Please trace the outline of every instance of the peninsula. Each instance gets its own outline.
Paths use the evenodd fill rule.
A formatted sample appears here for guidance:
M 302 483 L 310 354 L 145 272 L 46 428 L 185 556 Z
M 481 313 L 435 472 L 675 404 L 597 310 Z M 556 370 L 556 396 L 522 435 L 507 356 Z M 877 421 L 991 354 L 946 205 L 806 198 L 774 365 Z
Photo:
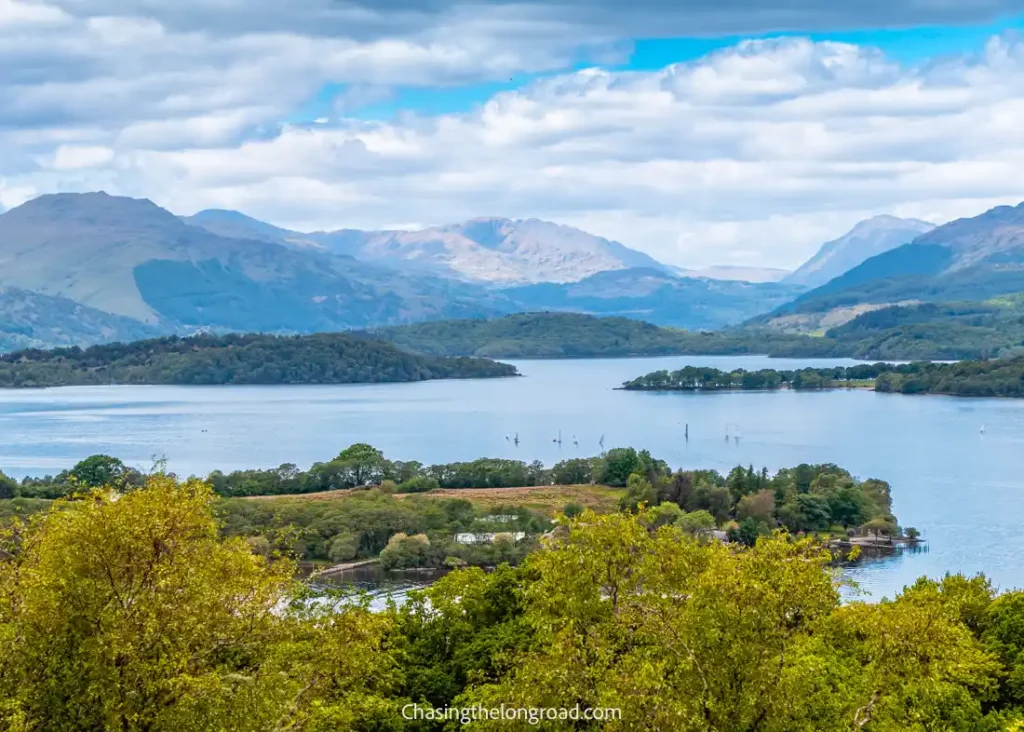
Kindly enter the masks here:
M 169 337 L 89 347 L 85 350 L 76 347 L 47 350 L 32 349 L 0 355 L 0 388 L 125 384 L 193 385 L 256 384 L 320 384 L 402 382 L 456 378 L 493 378 L 519 375 L 515 367 L 482 358 L 425 356 L 408 353 L 389 343 L 346 334 L 321 334 L 297 336 L 201 334 L 189 337 Z

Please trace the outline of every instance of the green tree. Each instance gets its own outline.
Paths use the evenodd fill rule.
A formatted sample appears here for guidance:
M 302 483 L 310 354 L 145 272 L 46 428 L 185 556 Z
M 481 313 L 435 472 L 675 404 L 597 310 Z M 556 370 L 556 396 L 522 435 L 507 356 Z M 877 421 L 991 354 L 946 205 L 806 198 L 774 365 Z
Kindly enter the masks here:
M 572 485 L 587 484 L 591 482 L 593 474 L 593 465 L 591 459 L 579 458 L 574 458 L 556 463 L 551 469 L 551 478 L 555 484 Z
M 632 448 L 615 448 L 607 452 L 601 466 L 602 470 L 598 477 L 598 482 L 604 484 L 612 486 L 625 486 L 628 479 L 639 467 L 640 461 L 636 450 Z
M 11 499 L 17 497 L 19 494 L 19 486 L 17 482 L 7 476 L 0 470 L 0 499 Z
M 654 527 L 658 527 L 671 524 L 677 524 L 684 514 L 681 508 L 675 503 L 666 501 L 653 508 L 651 512 Z
M 748 517 L 742 520 L 735 529 L 730 529 L 728 536 L 730 541 L 734 541 L 745 545 L 751 547 L 755 545 L 759 536 L 763 533 L 767 533 L 768 530 L 762 531 L 762 524 L 760 524 L 752 518 Z
M 429 538 L 426 534 L 408 535 L 401 532 L 391 537 L 386 546 L 380 553 L 380 561 L 382 566 L 387 569 L 420 568 L 434 566 L 436 558 Z
M 690 535 L 695 535 L 712 531 L 716 529 L 717 524 L 714 516 L 705 510 L 700 510 L 692 512 L 685 513 L 677 519 L 676 524 L 681 530 Z
M 636 510 L 639 505 L 646 504 L 649 506 L 656 502 L 657 498 L 657 492 L 650 482 L 640 473 L 633 473 L 628 476 L 627 483 L 627 491 L 625 495 L 620 498 L 619 504 L 621 509 L 632 511 Z
M 332 461 L 341 471 L 346 484 L 350 487 L 356 487 L 379 482 L 388 471 L 388 465 L 381 451 L 365 443 L 356 443 L 341 451 L 337 457 Z
M 755 523 L 759 523 L 769 526 L 774 525 L 775 505 L 775 495 L 773 491 L 767 490 L 761 490 L 756 493 L 744 496 L 738 501 L 736 508 L 736 518 L 741 521 L 747 518 L 753 519 Z
M 89 457 L 76 464 L 69 472 L 69 476 L 79 487 L 92 488 L 107 486 L 122 488 L 127 474 L 127 468 L 121 460 L 107 455 L 98 454 Z
M 328 553 L 328 558 L 333 562 L 337 564 L 343 563 L 351 560 L 357 555 L 359 548 L 359 536 L 351 533 L 346 532 L 337 534 L 330 542 Z

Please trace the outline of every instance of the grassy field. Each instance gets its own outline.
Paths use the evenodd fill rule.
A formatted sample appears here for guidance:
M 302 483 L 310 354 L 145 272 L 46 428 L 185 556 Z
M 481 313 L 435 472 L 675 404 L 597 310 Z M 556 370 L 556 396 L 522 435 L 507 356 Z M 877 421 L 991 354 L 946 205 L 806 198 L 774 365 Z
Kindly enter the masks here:
M 481 507 L 508 506 L 519 506 L 551 515 L 562 510 L 567 503 L 575 502 L 599 512 L 609 512 L 617 509 L 619 497 L 623 495 L 624 490 L 605 486 L 585 485 L 572 485 L 568 486 L 542 486 L 511 488 L 457 489 L 444 489 L 420 495 L 430 498 L 459 498 L 468 500 Z
M 551 515 L 562 510 L 567 503 L 575 502 L 599 512 L 616 510 L 619 498 L 623 493 L 622 489 L 593 485 L 559 485 L 503 488 L 443 489 L 427 493 L 409 494 L 395 494 L 396 499 L 403 499 L 415 495 L 430 499 L 441 498 L 452 498 L 468 500 L 484 509 L 498 506 L 519 506 Z M 305 494 L 245 497 L 240 500 L 308 502 L 343 500 L 359 492 L 341 490 Z

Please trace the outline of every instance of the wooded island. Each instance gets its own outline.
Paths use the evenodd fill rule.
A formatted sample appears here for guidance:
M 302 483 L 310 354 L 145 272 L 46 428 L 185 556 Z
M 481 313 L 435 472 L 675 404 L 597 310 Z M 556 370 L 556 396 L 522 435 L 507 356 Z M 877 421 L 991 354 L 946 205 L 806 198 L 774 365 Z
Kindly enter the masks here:
M 774 390 L 786 388 L 797 390 L 815 390 L 841 388 L 867 388 L 875 391 L 908 394 L 937 394 L 979 397 L 1024 397 L 1024 356 L 987 361 L 965 361 L 954 363 L 919 362 L 907 364 L 863 364 L 847 367 L 809 368 L 790 370 L 763 369 L 754 371 L 739 369 L 728 372 L 708 367 L 688 366 L 675 371 L 662 370 L 653 372 L 624 383 L 621 388 L 625 390 L 702 392 L 748 390 Z

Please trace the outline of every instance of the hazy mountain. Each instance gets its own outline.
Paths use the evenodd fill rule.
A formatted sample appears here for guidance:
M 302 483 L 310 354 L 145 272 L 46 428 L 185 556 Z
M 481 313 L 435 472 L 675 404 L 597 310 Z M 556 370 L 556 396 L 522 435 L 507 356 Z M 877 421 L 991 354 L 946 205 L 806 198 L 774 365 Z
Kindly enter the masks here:
M 508 312 L 505 308 L 487 305 L 492 296 L 477 288 L 398 277 L 390 270 L 306 249 L 294 249 L 272 241 L 226 237 L 187 223 L 149 201 L 91 193 L 42 196 L 0 216 L 0 283 L 49 295 L 62 296 L 104 312 L 129 317 L 170 330 L 180 326 L 213 326 L 227 329 L 306 332 L 415 321 L 433 317 L 474 317 Z
M 633 317 L 667 325 L 707 329 L 733 324 L 775 308 L 802 290 L 796 286 L 676 277 L 648 256 L 575 229 L 534 220 L 484 219 L 417 232 L 338 232 L 306 235 L 266 224 L 233 211 L 206 211 L 183 219 L 148 201 L 92 193 L 46 195 L 0 215 L 0 286 L 16 287 L 37 298 L 31 306 L 66 322 L 66 333 L 40 325 L 18 342 L 85 343 L 207 328 L 222 330 L 302 333 L 385 326 L 447 318 L 480 318 L 536 310 L 558 310 Z M 25 328 L 23 315 L 12 327 Z M 384 265 L 401 263 L 401 272 Z
M 0 288 L 0 352 L 36 347 L 69 346 L 84 346 L 103 341 L 129 341 L 151 337 L 159 333 L 159 329 L 130 318 L 114 315 L 82 305 L 64 297 L 50 296 L 14 288 Z
M 246 239 L 290 245 L 297 247 L 308 247 L 325 250 L 323 246 L 306 234 L 278 227 L 251 217 L 236 211 L 219 209 L 207 209 L 187 217 L 182 217 L 183 221 L 190 225 L 197 226 L 224 237 Z
M 774 283 L 753 283 L 676 277 L 654 267 L 600 272 L 573 284 L 543 283 L 501 290 L 524 311 L 548 310 L 581 312 L 598 315 L 616 315 L 635 318 L 657 324 L 693 329 L 713 329 L 734 324 L 770 310 L 790 300 L 802 290 L 797 286 Z
M 676 267 L 671 267 L 672 271 L 682 277 L 700 278 L 757 283 L 780 282 L 793 273 L 789 270 L 775 268 L 738 266 L 730 265 L 716 265 L 700 269 L 688 269 Z
M 905 219 L 887 215 L 881 215 L 858 223 L 853 229 L 838 239 L 825 243 L 814 256 L 786 278 L 785 282 L 812 287 L 818 287 L 859 265 L 867 259 L 898 247 L 935 228 L 934 224 L 915 219 Z
M 306 234 L 279 228 L 233 211 L 207 210 L 184 220 L 224 236 L 253 238 L 296 246 L 320 246 L 334 253 L 351 256 L 366 262 L 381 262 L 410 271 L 458 278 L 467 281 L 502 285 L 544 282 L 573 282 L 601 271 L 641 267 L 665 267 L 651 257 L 621 244 L 574 228 L 535 219 L 480 218 L 460 223 L 412 231 L 365 231 L 352 229 Z
M 577 281 L 598 272 L 636 267 L 663 267 L 656 260 L 621 244 L 574 228 L 535 219 L 480 218 L 461 223 L 415 231 L 362 232 L 347 230 L 312 235 L 316 240 L 335 251 L 367 261 L 401 262 L 415 269 L 482 283 L 503 284 Z
M 772 323 L 792 314 L 819 313 L 848 309 L 855 316 L 865 311 L 861 305 L 951 301 L 979 301 L 1004 294 L 1024 291 L 1024 203 L 1015 207 L 1000 206 L 975 217 L 960 219 L 935 228 L 906 244 L 873 257 L 824 285 L 806 293 L 760 321 Z

